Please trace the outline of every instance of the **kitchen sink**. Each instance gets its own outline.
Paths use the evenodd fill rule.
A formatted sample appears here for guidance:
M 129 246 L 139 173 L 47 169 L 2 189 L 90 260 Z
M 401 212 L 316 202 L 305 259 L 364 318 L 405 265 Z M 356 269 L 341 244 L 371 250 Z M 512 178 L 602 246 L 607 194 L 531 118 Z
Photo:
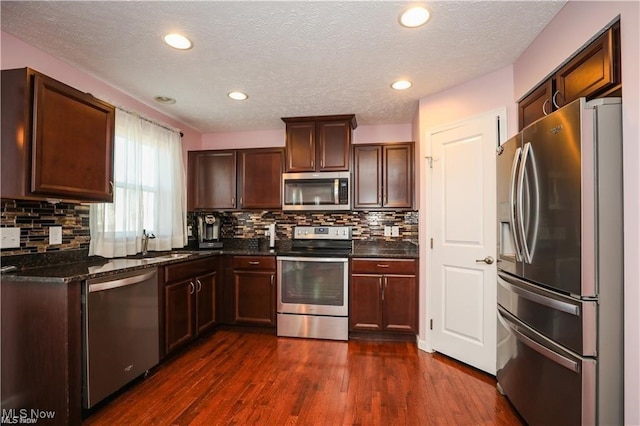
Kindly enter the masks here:
M 192 255 L 192 253 L 186 252 L 149 252 L 145 254 L 139 253 L 135 255 L 126 256 L 125 260 L 126 259 L 130 259 L 143 260 L 149 263 L 180 259 L 188 257 Z

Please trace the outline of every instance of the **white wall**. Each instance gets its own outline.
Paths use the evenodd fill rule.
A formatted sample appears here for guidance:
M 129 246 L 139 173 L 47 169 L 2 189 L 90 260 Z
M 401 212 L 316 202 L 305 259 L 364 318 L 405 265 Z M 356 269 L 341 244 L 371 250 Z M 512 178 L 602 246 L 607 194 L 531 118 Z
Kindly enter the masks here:
M 640 222 L 640 126 L 640 55 L 638 45 L 640 41 L 640 3 L 636 1 L 623 2 L 603 1 L 590 2 L 570 1 L 565 6 L 514 63 L 514 92 L 517 99 L 552 72 L 559 64 L 578 50 L 619 15 L 621 26 L 621 38 L 623 97 L 623 134 L 624 226 L 625 324 L 625 424 L 640 425 Z

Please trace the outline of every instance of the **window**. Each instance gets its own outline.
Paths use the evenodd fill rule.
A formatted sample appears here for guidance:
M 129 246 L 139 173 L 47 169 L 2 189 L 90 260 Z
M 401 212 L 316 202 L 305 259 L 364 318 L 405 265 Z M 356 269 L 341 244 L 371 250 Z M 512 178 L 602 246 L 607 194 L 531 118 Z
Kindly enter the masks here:
M 154 234 L 155 238 L 149 241 L 149 250 L 169 250 L 173 248 L 182 248 L 186 243 L 186 209 L 184 168 L 182 158 L 182 149 L 179 133 L 117 108 L 114 153 L 114 202 L 91 205 L 90 214 L 91 242 L 89 254 L 107 257 L 118 257 L 137 253 L 141 251 L 143 230 Z

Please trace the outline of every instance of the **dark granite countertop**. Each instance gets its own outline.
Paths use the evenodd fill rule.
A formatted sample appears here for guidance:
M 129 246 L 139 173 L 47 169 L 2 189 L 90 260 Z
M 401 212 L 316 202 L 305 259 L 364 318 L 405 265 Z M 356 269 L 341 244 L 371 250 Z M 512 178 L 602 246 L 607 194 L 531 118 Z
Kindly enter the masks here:
M 8 256 L 2 259 L 2 266 L 16 264 L 19 270 L 2 274 L 2 280 L 57 283 L 64 283 L 101 277 L 134 270 L 156 267 L 186 261 L 221 255 L 275 256 L 280 251 L 289 250 L 290 242 L 280 242 L 274 251 L 263 244 L 248 244 L 240 240 L 227 245 L 224 249 L 214 250 L 174 250 L 170 252 L 150 252 L 148 256 L 143 258 L 139 255 L 120 258 L 109 259 L 98 256 L 88 256 L 87 250 L 73 250 L 68 253 L 62 252 L 48 254 L 28 255 L 29 259 L 23 256 Z M 418 258 L 418 245 L 408 241 L 397 242 L 385 241 L 354 241 L 351 257 Z
M 419 256 L 419 248 L 417 244 L 409 241 L 402 241 L 398 242 L 392 241 L 358 241 L 354 241 L 351 257 L 386 258 L 410 258 L 417 259 Z

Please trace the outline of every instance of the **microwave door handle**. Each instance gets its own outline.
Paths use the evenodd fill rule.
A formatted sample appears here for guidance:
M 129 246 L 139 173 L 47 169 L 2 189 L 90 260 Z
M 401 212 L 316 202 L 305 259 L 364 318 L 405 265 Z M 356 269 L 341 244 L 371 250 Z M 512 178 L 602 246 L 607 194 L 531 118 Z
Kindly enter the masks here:
M 518 167 L 521 157 L 522 150 L 519 146 L 516 150 L 513 160 L 512 167 L 509 193 L 510 225 L 512 230 L 515 247 L 516 261 L 520 262 L 521 260 L 520 238 L 516 226 L 516 201 L 514 195 L 516 188 L 516 180 Z
M 337 178 L 335 179 L 334 180 L 334 204 L 337 205 L 339 204 L 339 179 Z

